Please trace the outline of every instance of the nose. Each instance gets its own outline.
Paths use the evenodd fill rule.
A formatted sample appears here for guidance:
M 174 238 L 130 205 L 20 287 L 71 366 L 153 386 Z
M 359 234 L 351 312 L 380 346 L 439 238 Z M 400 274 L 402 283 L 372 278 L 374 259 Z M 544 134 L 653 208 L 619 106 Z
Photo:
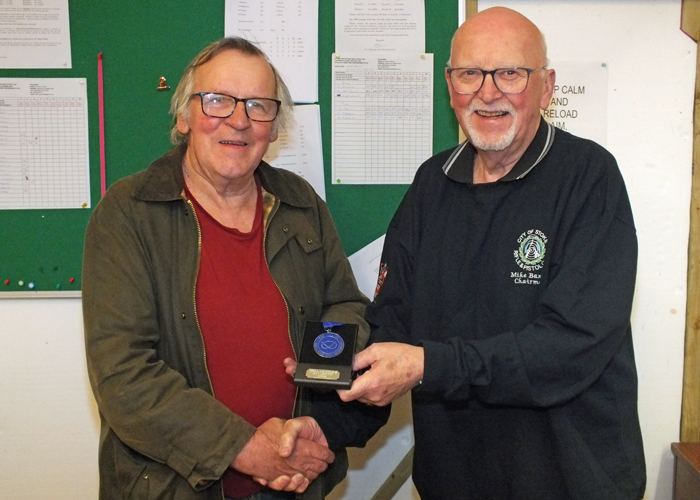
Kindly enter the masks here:
M 493 74 L 487 74 L 481 87 L 478 92 L 479 97 L 482 101 L 487 102 L 491 102 L 499 98 L 503 95 L 496 85 Z
M 247 115 L 244 102 L 237 102 L 233 112 L 230 116 L 225 119 L 226 123 L 233 127 L 237 129 L 244 129 L 250 127 L 250 120 Z

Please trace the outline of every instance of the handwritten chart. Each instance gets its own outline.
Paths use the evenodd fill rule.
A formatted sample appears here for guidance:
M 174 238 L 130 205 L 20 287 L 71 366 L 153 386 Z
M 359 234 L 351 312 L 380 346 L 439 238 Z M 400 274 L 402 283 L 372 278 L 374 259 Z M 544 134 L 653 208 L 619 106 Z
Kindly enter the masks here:
M 0 80 L 0 209 L 32 209 L 85 208 L 90 206 L 88 138 L 87 125 L 87 103 L 85 79 L 4 79 Z

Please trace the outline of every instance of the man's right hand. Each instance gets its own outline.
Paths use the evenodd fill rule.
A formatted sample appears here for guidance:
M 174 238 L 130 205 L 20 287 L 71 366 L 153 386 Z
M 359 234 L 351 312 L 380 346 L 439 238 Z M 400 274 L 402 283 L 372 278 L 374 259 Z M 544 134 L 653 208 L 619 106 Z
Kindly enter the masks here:
M 233 468 L 245 474 L 251 475 L 257 481 L 274 489 L 290 491 L 301 493 L 308 487 L 309 483 L 325 470 L 335 457 L 333 453 L 328 447 L 326 439 L 316 421 L 309 417 L 301 417 L 287 421 L 277 418 L 270 419 L 261 425 L 231 464 Z
M 367 368 L 371 368 L 355 379 L 350 390 L 338 390 L 339 397 L 346 402 L 356 400 L 366 404 L 381 406 L 385 406 L 412 389 L 419 384 L 423 377 L 425 360 L 423 347 L 400 343 L 387 342 L 372 344 L 364 350 L 356 354 L 353 364 L 353 370 L 357 371 Z

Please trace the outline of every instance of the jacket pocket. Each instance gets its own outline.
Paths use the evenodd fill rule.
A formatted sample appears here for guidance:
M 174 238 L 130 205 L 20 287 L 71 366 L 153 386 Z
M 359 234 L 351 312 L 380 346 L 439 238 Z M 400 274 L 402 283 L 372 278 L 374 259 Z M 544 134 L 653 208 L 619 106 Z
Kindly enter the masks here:
M 314 231 L 310 230 L 305 231 L 301 231 L 296 234 L 295 238 L 300 246 L 307 255 L 317 250 L 321 249 L 322 245 L 321 239 Z
M 120 490 L 124 493 L 122 498 L 132 500 L 159 500 L 192 498 L 197 496 L 183 478 L 179 477 L 177 473 L 165 465 L 154 461 L 123 445 L 116 453 L 115 461 Z
M 147 496 L 131 496 L 136 491 L 141 490 L 142 485 L 138 483 L 144 480 L 146 464 L 142 457 L 141 457 L 121 443 L 115 440 L 114 460 L 115 468 L 115 474 L 117 482 L 117 487 L 122 493 L 121 497 L 125 499 L 136 498 L 147 498 Z

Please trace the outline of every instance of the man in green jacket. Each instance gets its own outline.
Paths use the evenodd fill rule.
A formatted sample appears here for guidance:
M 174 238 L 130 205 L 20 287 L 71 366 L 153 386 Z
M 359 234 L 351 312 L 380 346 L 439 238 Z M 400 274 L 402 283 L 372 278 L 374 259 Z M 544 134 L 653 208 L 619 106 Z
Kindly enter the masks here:
M 83 302 L 88 369 L 102 422 L 99 454 L 100 498 L 246 499 L 323 498 L 344 476 L 348 467 L 345 446 L 361 446 L 386 422 L 389 410 L 341 402 L 336 394 L 296 389 L 284 371 L 283 358 L 297 355 L 305 321 L 328 321 L 360 324 L 360 348 L 367 342 L 368 328 L 362 316 L 367 301 L 358 289 L 326 205 L 303 179 L 289 172 L 272 168 L 260 159 L 284 125 L 293 103 L 279 75 L 259 49 L 243 39 L 227 38 L 208 46 L 189 65 L 173 97 L 175 148 L 142 171 L 116 182 L 97 206 L 88 225 L 84 249 Z

